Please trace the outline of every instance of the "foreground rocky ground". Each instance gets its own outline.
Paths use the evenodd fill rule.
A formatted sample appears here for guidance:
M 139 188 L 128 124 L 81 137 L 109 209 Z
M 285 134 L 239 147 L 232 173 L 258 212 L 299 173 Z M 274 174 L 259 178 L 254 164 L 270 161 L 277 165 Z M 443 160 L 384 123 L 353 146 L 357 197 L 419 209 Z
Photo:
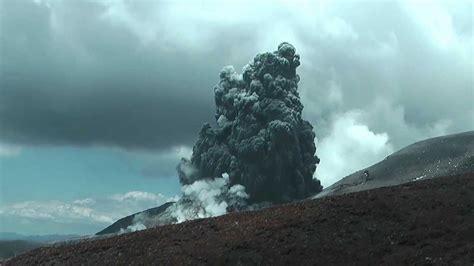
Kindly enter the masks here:
M 7 261 L 5 265 L 46 264 L 243 264 L 337 264 L 341 265 L 354 264 L 364 265 L 395 264 L 445 264 L 474 265 L 474 173 L 455 176 L 414 182 L 402 185 L 290 204 L 258 211 L 237 213 L 210 219 L 196 220 L 177 225 L 171 225 L 94 241 L 87 241 L 77 244 L 36 249 Z

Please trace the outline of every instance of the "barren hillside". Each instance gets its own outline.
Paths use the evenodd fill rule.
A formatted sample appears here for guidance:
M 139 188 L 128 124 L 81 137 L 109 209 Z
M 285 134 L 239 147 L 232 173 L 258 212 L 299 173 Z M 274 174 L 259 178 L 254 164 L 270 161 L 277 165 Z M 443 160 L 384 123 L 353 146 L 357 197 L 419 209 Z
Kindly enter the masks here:
M 67 245 L 37 249 L 7 261 L 6 265 L 45 264 L 127 264 L 131 263 L 158 264 L 312 264 L 418 264 L 454 264 L 471 265 L 474 261 L 474 187 L 474 173 L 457 176 L 418 181 L 402 185 L 294 203 L 252 212 L 235 213 L 215 218 L 191 221 L 176 225 L 169 225 L 110 238 Z

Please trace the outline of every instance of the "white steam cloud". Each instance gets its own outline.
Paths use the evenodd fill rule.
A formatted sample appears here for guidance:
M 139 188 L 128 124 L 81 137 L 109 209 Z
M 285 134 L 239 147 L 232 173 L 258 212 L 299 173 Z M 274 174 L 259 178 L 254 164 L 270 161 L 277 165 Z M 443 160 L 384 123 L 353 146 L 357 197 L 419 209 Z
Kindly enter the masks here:
M 178 223 L 188 220 L 200 218 L 205 218 L 218 216 L 226 214 L 229 208 L 237 209 L 246 205 L 245 201 L 249 196 L 245 191 L 245 187 L 239 184 L 231 186 L 230 187 L 228 174 L 224 173 L 221 178 L 199 180 L 189 185 L 184 185 L 182 188 L 183 196 L 172 208 L 172 216 L 176 219 Z
M 144 212 L 137 215 L 133 218 L 133 224 L 124 229 L 120 230 L 119 234 L 137 231 L 162 225 L 173 223 L 181 223 L 190 220 L 220 216 L 232 211 L 247 209 L 257 208 L 261 206 L 249 206 L 246 201 L 249 197 L 245 190 L 245 187 L 239 184 L 231 185 L 228 174 L 224 173 L 221 178 L 207 179 L 199 180 L 187 185 L 182 186 L 182 194 L 180 198 L 175 198 L 176 202 L 163 212 L 157 215 L 150 215 Z
M 393 148 L 389 141 L 388 133 L 376 133 L 372 131 L 365 125 L 358 121 L 362 113 L 359 111 L 351 111 L 336 118 L 331 127 L 330 133 L 318 143 L 318 155 L 321 159 L 321 163 L 316 170 L 317 177 L 321 180 L 323 186 L 326 187 L 336 182 L 343 177 L 354 172 L 377 162 L 377 161 L 393 152 Z

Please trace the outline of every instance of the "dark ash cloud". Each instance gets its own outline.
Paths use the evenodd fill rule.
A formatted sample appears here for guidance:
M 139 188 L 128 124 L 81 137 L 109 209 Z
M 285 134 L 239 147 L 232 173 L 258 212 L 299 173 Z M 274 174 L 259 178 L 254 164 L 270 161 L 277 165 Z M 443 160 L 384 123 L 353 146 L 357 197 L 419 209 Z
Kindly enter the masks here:
M 215 96 L 217 128 L 213 128 L 207 123 L 201 129 L 190 160 L 183 158 L 178 168 L 180 182 L 184 185 L 190 185 L 198 180 L 213 179 L 227 173 L 231 184 L 243 185 L 252 202 L 283 202 L 304 198 L 321 191 L 320 181 L 312 178 L 320 159 L 315 155 L 316 151 L 313 128 L 310 123 L 301 117 L 303 106 L 300 101 L 297 85 L 300 79 L 295 69 L 300 65 L 300 57 L 293 46 L 284 41 L 278 47 L 277 51 L 258 54 L 244 69 L 242 75 L 237 74 L 233 67 L 226 67 L 221 71 L 219 84 L 214 88 Z

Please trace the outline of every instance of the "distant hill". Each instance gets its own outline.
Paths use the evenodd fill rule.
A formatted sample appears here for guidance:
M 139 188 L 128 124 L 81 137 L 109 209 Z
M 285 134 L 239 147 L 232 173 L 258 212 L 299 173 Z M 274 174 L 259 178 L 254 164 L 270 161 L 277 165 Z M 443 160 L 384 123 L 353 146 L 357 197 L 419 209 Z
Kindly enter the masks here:
M 0 240 L 22 240 L 36 242 L 46 242 L 46 243 L 50 242 L 66 240 L 73 239 L 81 237 L 82 236 L 72 234 L 64 235 L 55 234 L 47 235 L 25 235 L 12 232 L 0 232 Z
M 56 242 L 68 240 L 80 239 L 82 237 L 78 235 L 61 235 L 57 234 L 45 235 L 25 235 L 12 232 L 0 232 L 0 261 L 7 259 L 14 256 L 38 247 L 47 246 Z
M 173 202 L 168 202 L 158 207 L 153 208 L 140 212 L 130 215 L 120 219 L 104 229 L 99 232 L 96 233 L 96 235 L 102 235 L 119 233 L 120 232 L 127 229 L 130 226 L 134 224 L 136 220 L 135 219 L 140 216 L 153 217 L 158 215 L 162 213 L 167 209 L 175 203 Z
M 21 240 L 0 240 L 0 261 L 7 259 L 20 254 L 29 250 L 43 246 L 45 246 L 45 243 L 41 243 L 37 242 Z
M 408 146 L 390 155 L 383 160 L 367 168 L 358 171 L 344 178 L 325 189 L 315 197 L 321 197 L 365 190 L 381 187 L 397 185 L 409 182 L 445 176 L 456 175 L 474 172 L 474 131 L 470 131 L 462 133 L 433 138 L 421 141 Z

